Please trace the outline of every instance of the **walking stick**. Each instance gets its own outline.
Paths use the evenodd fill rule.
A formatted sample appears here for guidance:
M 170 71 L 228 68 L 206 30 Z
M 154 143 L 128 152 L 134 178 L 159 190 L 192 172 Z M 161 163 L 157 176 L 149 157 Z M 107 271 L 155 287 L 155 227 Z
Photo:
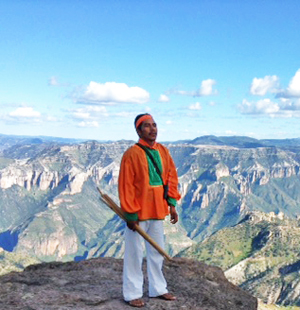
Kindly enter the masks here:
M 98 190 L 101 196 L 101 200 L 123 220 L 126 221 L 125 215 L 122 209 L 106 194 L 102 193 L 100 189 L 97 187 Z M 136 225 L 135 228 L 138 233 L 147 241 L 163 256 L 170 261 L 173 259 L 155 242 L 145 231 L 141 229 L 139 225 Z

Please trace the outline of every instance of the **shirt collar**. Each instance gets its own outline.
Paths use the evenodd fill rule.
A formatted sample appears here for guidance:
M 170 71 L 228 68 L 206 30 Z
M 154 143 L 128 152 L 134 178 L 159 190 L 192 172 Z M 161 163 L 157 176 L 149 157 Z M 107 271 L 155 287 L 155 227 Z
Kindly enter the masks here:
M 139 143 L 149 148 L 153 149 L 157 149 L 157 144 L 155 141 L 154 144 L 155 145 L 151 146 L 144 140 L 140 138 L 138 142 Z

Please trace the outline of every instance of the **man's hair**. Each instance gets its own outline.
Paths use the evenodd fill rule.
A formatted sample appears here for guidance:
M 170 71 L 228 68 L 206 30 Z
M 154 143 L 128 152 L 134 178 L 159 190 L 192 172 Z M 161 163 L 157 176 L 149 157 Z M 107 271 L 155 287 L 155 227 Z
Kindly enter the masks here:
M 138 120 L 142 117 L 146 115 L 151 115 L 148 113 L 143 113 L 145 114 L 141 114 L 137 115 L 134 121 L 134 125 L 136 129 L 137 130 L 141 130 L 142 123 L 137 127 L 139 128 L 136 128 L 136 124 Z

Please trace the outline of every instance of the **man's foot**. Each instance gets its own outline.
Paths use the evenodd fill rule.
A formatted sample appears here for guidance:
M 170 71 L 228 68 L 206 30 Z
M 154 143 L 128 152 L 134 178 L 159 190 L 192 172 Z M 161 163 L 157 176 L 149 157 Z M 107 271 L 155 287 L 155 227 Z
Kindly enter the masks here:
M 169 301 L 174 300 L 176 300 L 176 296 L 174 296 L 174 295 L 170 293 L 168 293 L 158 296 L 158 298 Z
M 128 304 L 133 307 L 143 307 L 145 304 L 143 300 L 141 299 L 136 299 L 129 301 Z

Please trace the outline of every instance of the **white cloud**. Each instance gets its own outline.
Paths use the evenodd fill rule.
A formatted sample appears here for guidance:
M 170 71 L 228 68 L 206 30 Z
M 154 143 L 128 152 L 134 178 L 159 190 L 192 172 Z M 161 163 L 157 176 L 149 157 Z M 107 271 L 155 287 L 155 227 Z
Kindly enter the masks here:
M 19 118 L 39 118 L 41 115 L 41 113 L 37 111 L 36 111 L 31 107 L 19 107 L 14 111 L 10 112 L 9 115 L 10 117 Z
M 82 97 L 79 98 L 75 101 L 82 103 L 89 104 L 104 104 L 109 105 L 119 103 L 133 103 L 140 104 L 145 103 L 149 101 L 150 97 L 149 93 L 145 90 L 139 87 L 130 87 L 124 83 L 108 82 L 102 84 L 91 81 L 87 87 Z
M 242 104 L 238 106 L 239 111 L 243 114 L 256 115 L 266 115 L 271 117 L 290 118 L 294 117 L 299 119 L 300 115 L 300 100 L 292 101 L 288 99 L 283 98 L 278 102 L 273 102 L 269 99 L 263 99 L 256 102 L 250 102 L 245 99 L 243 100 Z
M 232 136 L 238 134 L 234 131 L 230 130 L 226 130 L 225 133 L 227 135 L 228 135 Z
M 57 122 L 60 120 L 56 117 L 52 116 L 47 116 L 46 119 L 47 121 L 52 122 Z
M 242 103 L 238 108 L 242 114 L 251 114 L 255 115 L 264 114 L 275 114 L 279 112 L 280 108 L 278 104 L 273 102 L 269 99 L 263 99 L 256 102 L 250 102 L 245 99 L 244 99 Z
M 58 86 L 59 84 L 56 77 L 52 76 L 54 77 L 51 77 L 48 81 L 48 85 L 51 86 Z
M 73 113 L 73 117 L 77 119 L 90 119 L 91 117 L 90 113 L 86 112 L 82 112 L 76 111 L 74 112 Z
M 246 132 L 245 135 L 249 137 L 254 137 L 257 135 L 253 132 Z
M 276 97 L 279 98 L 300 98 L 300 69 L 298 69 L 298 70 L 290 81 L 288 86 L 286 90 L 282 90 L 282 91 L 277 93 Z
M 60 83 L 56 77 L 54 76 L 53 76 L 49 78 L 48 83 L 49 86 L 53 86 L 57 87 L 62 86 L 69 86 L 69 84 L 67 83 Z
M 245 99 L 242 104 L 238 106 L 239 111 L 243 114 L 258 115 L 267 115 L 272 117 L 289 118 L 293 117 L 298 118 L 300 117 L 300 68 L 291 80 L 286 90 L 279 91 L 279 78 L 276 76 L 266 76 L 262 79 L 254 78 L 250 90 L 251 94 L 255 95 L 259 95 L 263 96 L 268 92 L 276 93 L 275 99 L 273 101 L 270 99 L 266 99 L 260 100 L 256 102 L 250 102 Z
M 202 81 L 199 89 L 195 91 L 189 91 L 179 90 L 175 88 L 172 89 L 167 92 L 181 95 L 188 96 L 198 97 L 214 95 L 218 94 L 217 90 L 214 90 L 213 87 L 216 83 L 216 81 L 212 79 L 208 79 Z
M 286 91 L 286 96 L 289 97 L 300 97 L 300 69 L 299 69 L 291 80 L 288 87 Z
M 216 91 L 213 90 L 213 87 L 216 83 L 216 81 L 212 79 L 209 79 L 202 81 L 201 86 L 198 92 L 198 96 L 207 96 L 211 95 L 216 94 Z
M 101 117 L 102 116 L 108 116 L 108 114 L 106 108 L 102 106 L 84 106 L 86 107 L 70 110 L 72 118 L 76 119 L 85 120 L 89 120 Z
M 119 117 L 130 118 L 134 118 L 136 115 L 136 113 L 132 112 L 120 111 L 122 112 L 118 112 L 113 115 L 115 115 Z
M 97 121 L 80 121 L 82 122 L 78 123 L 78 126 L 81 127 L 87 127 L 92 128 L 99 127 L 99 125 Z
M 170 120 L 166 121 L 166 123 L 167 125 L 171 125 L 173 123 L 171 122 L 173 121 Z
M 281 105 L 281 109 L 283 110 L 296 111 L 300 111 L 300 98 L 295 100 L 293 100 L 286 98 L 280 98 Z
M 86 110 L 90 112 L 100 113 L 102 114 L 106 114 L 107 112 L 107 111 L 106 107 L 100 106 L 88 106 L 84 108 L 86 109 Z
M 196 104 L 191 104 L 189 107 L 190 110 L 201 110 L 202 108 L 200 103 L 198 102 L 194 103 Z
M 255 95 L 264 96 L 268 91 L 275 92 L 277 88 L 278 90 L 279 84 L 279 79 L 277 76 L 273 75 L 274 76 L 266 76 L 263 78 L 254 78 L 251 85 L 250 89 L 250 93 L 253 95 Z
M 26 124 L 41 124 L 46 122 L 50 122 L 52 123 L 56 122 L 60 122 L 63 120 L 55 116 L 45 114 L 35 110 L 34 109 L 33 107 L 23 106 L 20 107 L 18 107 L 14 110 L 8 113 L 4 113 L 0 114 L 0 118 L 9 124 L 17 124 L 21 123 Z
M 161 94 L 158 100 L 160 102 L 169 102 L 170 100 L 168 96 L 163 94 Z

